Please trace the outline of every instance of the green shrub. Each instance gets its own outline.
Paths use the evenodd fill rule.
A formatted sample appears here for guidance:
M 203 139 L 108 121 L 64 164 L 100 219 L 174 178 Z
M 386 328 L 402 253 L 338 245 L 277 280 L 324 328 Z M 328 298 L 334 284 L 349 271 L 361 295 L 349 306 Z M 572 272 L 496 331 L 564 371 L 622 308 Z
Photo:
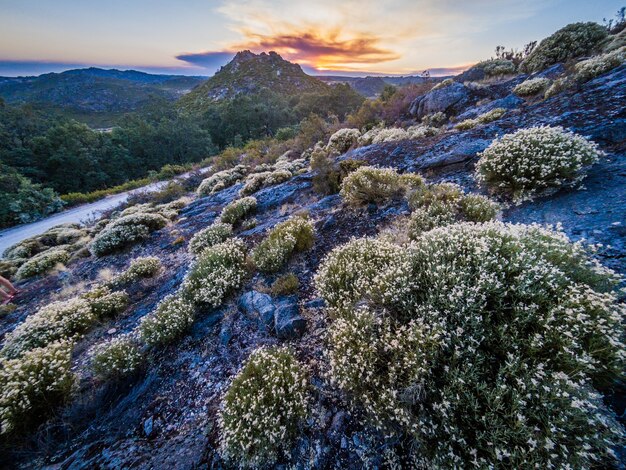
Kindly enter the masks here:
M 596 23 L 590 22 L 585 23 L 576 23 L 570 24 L 559 30 L 547 38 L 543 40 L 539 44 L 520 65 L 521 72 L 529 73 L 538 72 L 554 64 L 583 56 L 588 54 L 598 47 L 608 34 L 607 29 Z
M 514 88 L 513 91 L 516 94 L 523 97 L 534 96 L 545 92 L 547 88 L 551 85 L 551 80 L 547 78 L 539 77 L 535 78 L 529 79 L 521 83 Z
M 221 433 L 220 440 L 221 453 L 225 460 L 232 462 L 242 468 L 262 468 L 271 467 L 278 460 L 288 455 L 302 425 L 309 415 L 310 399 L 307 370 L 288 349 L 282 348 L 267 349 L 261 348 L 253 352 L 233 381 L 223 399 L 219 420 Z
M 88 354 L 91 356 L 91 367 L 95 375 L 100 379 L 105 380 L 123 377 L 130 374 L 136 370 L 141 366 L 144 356 L 139 347 L 135 339 L 128 335 L 123 335 L 118 337 L 108 340 L 93 347 Z
M 544 95 L 544 99 L 549 98 L 566 90 L 574 85 L 574 81 L 569 77 L 565 77 L 556 79 L 546 91 Z
M 475 67 L 483 69 L 487 77 L 491 77 L 498 76 L 514 74 L 516 71 L 516 66 L 512 61 L 504 59 L 492 59 L 478 63 Z
M 117 288 L 134 283 L 142 279 L 153 277 L 158 273 L 161 268 L 161 263 L 158 257 L 139 257 L 132 260 L 128 268 L 124 271 L 115 276 L 105 284 L 111 288 Z
M 448 121 L 448 116 L 443 112 L 439 112 L 427 115 L 422 118 L 422 124 L 426 126 L 438 128 L 444 125 Z
M 277 296 L 289 295 L 295 293 L 298 289 L 300 284 L 298 277 L 292 273 L 288 273 L 282 276 L 281 276 L 274 281 L 271 286 L 270 291 L 272 295 Z
M 241 286 L 246 276 L 245 262 L 246 258 L 246 246 L 241 240 L 233 238 L 204 250 L 198 257 L 187 276 L 183 284 L 183 291 L 185 298 L 195 303 L 204 304 L 213 307 L 219 306 L 226 296 Z
M 89 301 L 89 305 L 95 317 L 100 319 L 117 316 L 125 310 L 129 302 L 129 298 L 126 292 L 122 291 L 111 292 L 107 285 L 95 288 L 83 295 L 81 297 Z
M 46 249 L 38 240 L 31 238 L 24 240 L 19 242 L 11 246 L 4 251 L 3 257 L 7 259 L 20 259 L 29 258 L 42 251 Z
M 197 193 L 200 197 L 215 193 L 233 185 L 243 180 L 248 172 L 246 165 L 237 165 L 230 169 L 218 172 L 207 178 L 201 183 L 197 189 Z
M 20 266 L 15 275 L 15 279 L 25 279 L 50 272 L 52 270 L 59 265 L 69 262 L 69 253 L 65 249 L 54 248 L 45 251 L 33 257 L 26 261 Z
M 259 270 L 266 272 L 275 272 L 279 270 L 286 264 L 293 253 L 309 250 L 313 245 L 315 237 L 315 229 L 313 223 L 307 218 L 297 216 L 276 225 L 252 252 L 252 259 Z
M 70 393 L 75 378 L 71 370 L 71 364 L 72 342 L 65 341 L 53 343 L 43 348 L 37 348 L 27 352 L 22 357 L 15 359 L 0 358 L 0 434 L 8 434 L 15 431 L 20 431 L 33 421 L 37 421 L 50 412 L 54 406 L 62 404 Z
M 355 206 L 371 203 L 375 203 L 380 204 L 403 196 L 410 187 L 419 186 L 422 178 L 417 175 L 400 175 L 394 169 L 388 168 L 379 168 L 364 166 L 351 173 L 343 180 L 340 193 L 346 203 Z
M 473 119 L 467 119 L 455 125 L 455 129 L 460 130 L 468 130 L 473 128 L 480 124 L 486 124 L 497 120 L 501 118 L 507 111 L 503 108 L 496 108 L 492 110 L 482 114 Z
M 256 198 L 250 196 L 249 197 L 245 197 L 233 201 L 224 207 L 220 215 L 220 221 L 224 224 L 229 224 L 234 225 L 249 215 L 256 211 L 257 203 Z
M 480 156 L 475 175 L 480 184 L 486 185 L 493 193 L 507 194 L 516 202 L 530 199 L 543 191 L 565 185 L 575 185 L 586 176 L 586 168 L 598 161 L 601 154 L 596 144 L 582 137 L 558 127 L 541 126 L 522 130 L 504 136 L 494 141 Z
M 191 253 L 198 254 L 206 248 L 210 247 L 216 244 L 221 243 L 232 236 L 233 232 L 233 228 L 230 223 L 216 222 L 210 226 L 194 234 L 189 243 L 189 247 L 188 248 Z
M 596 77 L 606 73 L 626 62 L 626 45 L 614 51 L 591 58 L 580 62 L 575 65 L 575 79 L 579 82 L 586 82 Z
M 493 201 L 481 195 L 473 194 L 466 194 L 459 202 L 459 207 L 464 219 L 467 221 L 480 223 L 489 221 L 495 219 L 500 209 L 499 205 Z
M 168 222 L 166 218 L 159 214 L 144 212 L 135 212 L 121 217 L 112 221 L 94 238 L 89 247 L 90 251 L 95 255 L 100 257 L 121 249 L 139 241 L 146 239 L 152 231 L 160 229 L 166 226 Z
M 454 84 L 456 82 L 451 78 L 447 78 L 436 84 L 431 90 L 432 91 L 433 91 L 445 88 Z
M 340 129 L 330 136 L 326 149 L 328 151 L 339 155 L 343 154 L 356 144 L 362 133 L 357 129 L 349 129 Z
M 181 295 L 175 294 L 167 296 L 159 303 L 154 311 L 142 318 L 141 322 L 138 328 L 140 339 L 145 343 L 150 346 L 164 345 L 172 342 L 181 337 L 189 328 L 193 324 L 195 317 L 195 306 Z
M 239 192 L 240 196 L 248 196 L 260 190 L 260 189 L 282 183 L 290 179 L 293 175 L 288 169 L 278 169 L 276 170 L 251 174 L 246 179 L 245 185 Z
M 572 244 L 564 234 L 539 227 L 488 222 L 484 224 L 463 223 L 432 230 L 407 247 L 386 247 L 398 253 L 371 269 L 367 280 L 360 281 L 360 255 L 347 264 L 344 255 L 365 242 L 357 239 L 331 252 L 316 276 L 318 290 L 331 308 L 339 305 L 330 328 L 328 357 L 331 383 L 339 387 L 378 433 L 397 443 L 396 450 L 408 463 L 426 468 L 566 468 L 609 467 L 614 458 L 612 448 L 622 432 L 589 384 L 608 385 L 623 375 L 626 352 L 622 319 L 626 309 L 618 301 L 619 276 L 595 262 L 580 243 Z M 382 244 L 365 252 L 380 256 Z

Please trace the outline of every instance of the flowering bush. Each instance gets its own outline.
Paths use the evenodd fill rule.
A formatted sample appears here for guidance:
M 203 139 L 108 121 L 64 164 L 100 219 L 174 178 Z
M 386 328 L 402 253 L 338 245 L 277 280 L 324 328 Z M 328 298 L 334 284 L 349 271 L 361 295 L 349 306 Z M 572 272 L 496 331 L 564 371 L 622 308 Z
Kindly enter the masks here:
M 586 168 L 599 160 L 601 153 L 595 144 L 582 137 L 558 127 L 541 126 L 522 130 L 504 136 L 496 140 L 480 155 L 480 159 L 476 166 L 476 177 L 479 183 L 486 185 L 492 192 L 510 195 L 515 202 L 526 200 L 549 188 L 557 188 L 565 184 L 573 185 L 584 179 Z
M 594 78 L 610 71 L 626 62 L 626 45 L 614 51 L 591 58 L 580 62 L 575 65 L 575 79 L 580 82 L 586 82 Z
M 480 115 L 473 119 L 467 119 L 455 125 L 455 129 L 460 130 L 466 130 L 471 129 L 475 127 L 480 124 L 486 124 L 497 120 L 501 118 L 507 111 L 503 108 L 496 108 Z
M 129 300 L 127 293 L 123 291 L 112 292 L 107 286 L 99 286 L 80 296 L 89 301 L 89 305 L 96 318 L 100 318 L 113 317 L 123 312 L 127 307 Z
M 596 23 L 590 22 L 585 23 L 576 23 L 570 24 L 559 30 L 547 38 L 543 40 L 539 44 L 520 65 L 521 72 L 529 73 L 541 71 L 551 65 L 588 54 L 596 48 L 608 35 L 607 29 Z
M 370 203 L 382 203 L 395 198 L 401 197 L 412 186 L 419 186 L 422 178 L 417 175 L 400 175 L 394 169 L 388 168 L 377 168 L 368 166 L 359 168 L 345 177 L 342 183 L 340 193 L 346 203 L 350 205 L 358 205 Z
M 143 354 L 135 339 L 128 335 L 123 335 L 118 337 L 108 340 L 93 347 L 88 354 L 91 356 L 91 367 L 95 375 L 103 380 L 122 377 L 135 371 L 141 365 L 143 358 Z
M 23 263 L 18 269 L 15 275 L 15 279 L 26 279 L 31 277 L 49 272 L 57 266 L 69 262 L 69 254 L 66 250 L 58 248 L 53 248 L 36 255 Z
M 246 252 L 246 246 L 241 240 L 234 238 L 206 249 L 198 257 L 184 281 L 183 286 L 184 297 L 195 303 L 206 304 L 212 307 L 218 307 L 227 295 L 241 286 L 245 278 L 246 272 L 245 268 Z
M 98 257 L 106 255 L 129 245 L 148 238 L 150 232 L 157 230 L 166 226 L 168 222 L 166 218 L 159 214 L 153 213 L 140 212 L 121 217 L 112 221 L 94 238 L 89 247 L 90 251 Z
M 547 78 L 538 77 L 536 78 L 528 79 L 516 86 L 513 90 L 514 93 L 520 96 L 524 97 L 533 96 L 545 92 L 547 88 L 551 85 L 551 80 Z
M 256 192 L 265 187 L 266 187 L 282 183 L 288 180 L 293 176 L 291 172 L 285 169 L 279 169 L 271 171 L 251 174 L 246 180 L 244 187 L 239 192 L 240 196 L 247 196 Z
M 223 242 L 227 239 L 232 236 L 233 228 L 230 223 L 216 222 L 210 226 L 194 234 L 189 243 L 189 251 L 192 253 L 197 254 L 204 250 L 204 249 Z M 255 207 L 256 205 L 256 199 L 255 201 Z
M 124 272 L 120 273 L 107 282 L 106 285 L 111 288 L 116 288 L 136 282 L 143 279 L 155 276 L 161 268 L 161 261 L 156 257 L 139 257 L 132 260 L 128 268 Z
M 267 272 L 274 272 L 280 270 L 287 262 L 293 253 L 305 251 L 311 248 L 314 242 L 315 234 L 315 229 L 313 224 L 308 218 L 296 216 L 275 226 L 263 240 L 258 245 L 252 252 L 252 259 L 259 270 Z
M 475 67 L 483 69 L 486 76 L 490 77 L 513 74 L 516 72 L 516 66 L 512 61 L 504 59 L 492 59 L 478 63 Z
M 257 206 L 257 200 L 253 197 L 245 197 L 233 201 L 224 207 L 220 215 L 220 220 L 223 224 L 219 225 L 230 224 L 234 225 L 255 211 Z M 224 230 L 223 227 L 219 229 L 223 234 Z
M 86 331 L 94 322 L 96 318 L 87 299 L 74 298 L 66 301 L 54 302 L 42 307 L 35 313 L 29 316 L 12 331 L 5 336 L 4 346 L 1 351 L 2 355 L 13 358 L 18 357 L 26 351 L 35 348 L 45 346 L 55 341 L 73 337 Z
M 202 182 L 197 189 L 198 196 L 206 196 L 231 186 L 244 179 L 248 171 L 247 167 L 244 165 L 237 165 L 230 169 L 218 172 L 202 181 Z
M 613 458 L 611 447 L 619 438 L 621 431 L 589 384 L 606 385 L 622 375 L 626 353 L 621 319 L 626 311 L 617 299 L 618 276 L 599 265 L 579 243 L 572 244 L 563 233 L 539 227 L 490 222 L 483 224 L 461 223 L 427 232 L 407 248 L 394 247 L 396 260 L 383 262 L 371 269 L 369 279 L 360 281 L 361 265 L 345 262 L 343 256 L 365 241 L 355 240 L 332 251 L 315 278 L 321 295 L 331 307 L 343 305 L 330 328 L 328 357 L 330 378 L 380 433 L 399 439 L 400 448 L 415 465 L 427 468 L 463 468 L 473 465 L 483 468 L 577 468 L 608 465 Z M 369 303 L 353 307 L 361 298 Z
M 165 297 L 158 305 L 154 311 L 142 318 L 141 322 L 138 329 L 141 340 L 145 343 L 150 346 L 162 345 L 170 343 L 182 336 L 193 323 L 195 316 L 195 308 L 193 304 L 187 300 L 181 295 L 173 294 Z
M 235 463 L 242 468 L 263 468 L 272 466 L 279 458 L 287 456 L 302 424 L 309 414 L 310 400 L 307 370 L 288 349 L 282 348 L 267 349 L 261 348 L 253 352 L 233 381 L 223 399 L 219 420 L 221 432 L 220 441 L 221 453 L 225 460 Z
M 62 403 L 69 395 L 74 380 L 74 376 L 71 371 L 71 362 L 72 342 L 65 341 L 53 343 L 43 348 L 37 348 L 27 352 L 21 357 L 17 359 L 0 358 L 0 434 L 6 434 L 23 428 L 33 420 L 40 418 L 42 414 L 47 414 L 54 406 Z
M 441 131 L 437 127 L 433 127 L 428 125 L 418 124 L 408 128 L 407 131 L 409 138 L 414 140 L 437 135 Z
M 445 88 L 454 84 L 455 83 L 453 79 L 451 78 L 447 78 L 436 84 L 431 90 L 432 91 L 433 91 Z
M 344 153 L 357 143 L 357 141 L 361 135 L 361 132 L 357 129 L 341 129 L 330 136 L 326 149 L 331 152 L 342 154 Z
M 422 124 L 426 126 L 432 126 L 437 128 L 443 126 L 447 122 L 448 118 L 445 112 L 438 112 L 427 115 L 422 118 Z
M 485 222 L 494 219 L 500 209 L 498 204 L 481 195 L 464 194 L 460 186 L 450 183 L 441 183 L 430 185 L 424 185 L 413 192 L 408 196 L 409 206 L 413 211 L 408 221 L 407 231 L 410 239 L 415 239 L 423 233 L 437 227 L 448 225 L 458 221 Z

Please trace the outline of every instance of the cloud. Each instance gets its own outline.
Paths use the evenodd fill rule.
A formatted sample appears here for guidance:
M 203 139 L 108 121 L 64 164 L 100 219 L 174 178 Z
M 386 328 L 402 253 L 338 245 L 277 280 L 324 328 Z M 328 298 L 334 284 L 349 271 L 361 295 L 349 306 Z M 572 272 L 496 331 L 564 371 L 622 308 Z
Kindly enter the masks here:
M 212 70 L 218 69 L 218 68 L 226 63 L 232 58 L 236 51 L 205 51 L 207 52 L 189 53 L 182 53 L 177 55 L 176 59 L 186 62 L 195 66 L 201 67 L 205 69 Z

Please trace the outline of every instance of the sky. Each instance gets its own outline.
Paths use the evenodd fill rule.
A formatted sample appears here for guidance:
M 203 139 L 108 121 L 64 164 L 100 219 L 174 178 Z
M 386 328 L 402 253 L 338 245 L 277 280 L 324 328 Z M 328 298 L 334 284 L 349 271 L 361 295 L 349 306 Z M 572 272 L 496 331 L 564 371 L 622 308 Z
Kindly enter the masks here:
M 258 0 L 0 0 L 0 76 L 36 75 L 88 66 L 139 70 L 155 73 L 211 76 L 238 51 L 247 49 L 257 52 L 274 50 L 287 59 L 298 63 L 309 73 L 315 74 L 363 76 L 373 74 L 406 75 L 429 70 L 433 76 L 460 72 L 478 61 L 491 58 L 496 45 L 517 49 L 534 40 L 540 40 L 568 23 L 579 21 L 598 21 L 612 17 L 626 0 Z

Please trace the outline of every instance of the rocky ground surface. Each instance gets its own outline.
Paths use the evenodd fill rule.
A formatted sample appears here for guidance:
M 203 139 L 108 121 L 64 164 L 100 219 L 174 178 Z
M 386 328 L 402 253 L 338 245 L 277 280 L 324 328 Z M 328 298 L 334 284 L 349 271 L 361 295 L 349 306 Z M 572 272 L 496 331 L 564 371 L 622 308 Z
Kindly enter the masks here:
M 301 287 L 297 297 L 274 298 L 260 291 L 261 284 L 270 284 L 274 277 L 256 275 L 220 309 L 203 312 L 191 331 L 182 341 L 156 352 L 140 373 L 120 383 L 99 384 L 87 371 L 84 354 L 90 345 L 113 333 L 129 331 L 165 296 L 180 284 L 191 262 L 185 243 L 193 233 L 212 223 L 224 205 L 236 197 L 241 184 L 195 201 L 184 209 L 176 223 L 155 233 L 146 242 L 123 253 L 99 259 L 91 258 L 70 265 L 70 270 L 22 285 L 18 309 L 0 321 L 0 335 L 12 330 L 18 322 L 77 283 L 91 284 L 103 268 L 123 269 L 131 258 L 143 255 L 159 256 L 164 268 L 159 276 L 131 288 L 132 305 L 123 316 L 90 332 L 76 347 L 77 370 L 82 376 L 75 398 L 25 443 L 0 458 L 6 467 L 75 469 L 80 468 L 218 468 L 222 465 L 215 451 L 217 436 L 216 412 L 224 389 L 250 351 L 262 344 L 291 343 L 300 358 L 312 364 L 316 392 L 315 423 L 293 449 L 303 468 L 359 467 L 357 454 L 364 450 L 363 435 L 322 380 L 321 359 L 326 320 L 321 302 L 310 281 L 321 259 L 330 249 L 356 236 L 375 235 L 398 215 L 409 212 L 403 203 L 354 210 L 344 207 L 338 195 L 323 197 L 313 192 L 310 173 L 255 193 L 258 200 L 257 227 L 238 234 L 251 246 L 261 238 L 264 231 L 296 212 L 307 210 L 317 226 L 317 239 L 312 251 L 295 256 L 287 269 L 298 275 Z M 582 188 L 566 188 L 543 198 L 505 209 L 503 221 L 549 224 L 561 223 L 565 232 L 575 240 L 583 239 L 603 245 L 598 254 L 605 264 L 626 275 L 626 65 L 588 83 L 579 92 L 566 92 L 544 101 L 523 101 L 509 93 L 520 77 L 481 92 L 511 109 L 503 119 L 465 132 L 451 131 L 426 139 L 383 144 L 353 150 L 340 158 L 360 158 L 373 164 L 422 173 L 429 181 L 450 180 L 476 192 L 472 171 L 478 152 L 484 150 L 495 137 L 525 127 L 543 124 L 562 125 L 599 143 L 607 157 L 592 168 Z M 606 399 L 624 421 L 624 393 Z M 473 97 L 457 110 L 470 117 L 484 111 L 471 105 Z

